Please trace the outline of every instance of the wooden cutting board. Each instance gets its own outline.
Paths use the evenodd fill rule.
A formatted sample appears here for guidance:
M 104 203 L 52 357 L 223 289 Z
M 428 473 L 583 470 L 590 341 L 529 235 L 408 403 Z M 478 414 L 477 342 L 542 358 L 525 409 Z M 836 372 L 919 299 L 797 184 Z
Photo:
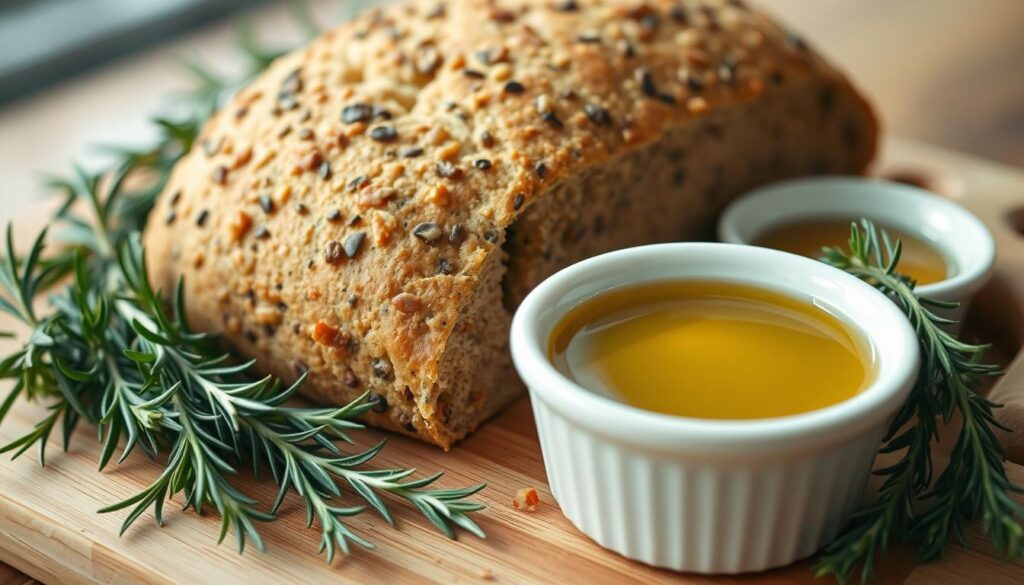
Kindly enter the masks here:
M 398 527 L 390 528 L 369 513 L 352 520 L 353 528 L 379 545 L 374 551 L 358 551 L 328 566 L 316 553 L 320 533 L 305 528 L 300 501 L 288 500 L 277 522 L 262 526 L 268 552 L 237 555 L 232 544 L 214 546 L 220 523 L 215 517 L 168 511 L 163 529 L 145 515 L 121 539 L 116 535 L 124 513 L 98 515 L 95 510 L 139 491 L 159 473 L 159 465 L 139 455 L 97 474 L 98 443 L 90 429 L 80 429 L 68 454 L 54 440 L 43 469 L 32 451 L 16 461 L 0 460 L 0 560 L 37 579 L 54 583 L 332 583 L 427 582 L 582 583 L 738 583 L 790 585 L 819 582 L 809 573 L 810 560 L 765 573 L 735 577 L 703 577 L 653 569 L 600 548 L 566 521 L 550 495 L 528 401 L 524 398 L 449 453 L 400 437 L 393 437 L 375 465 L 417 467 L 425 473 L 446 470 L 442 485 L 460 486 L 483 480 L 490 484 L 479 498 L 489 506 L 478 518 L 488 535 L 485 541 L 464 534 L 456 541 L 447 540 L 401 502 L 393 502 Z M 977 213 L 996 234 L 999 254 L 997 278 L 982 294 L 971 317 L 970 331 L 996 344 L 994 354 L 1010 371 L 992 390 L 1006 400 L 1015 399 L 1024 410 L 1024 355 L 1017 355 L 1024 338 L 1024 173 L 907 141 L 889 141 L 878 172 L 926 177 L 933 189 L 954 198 Z M 880 583 L 904 584 L 983 583 L 990 585 L 1024 583 L 1024 563 L 995 560 L 978 528 L 968 533 L 969 548 L 953 546 L 945 560 L 916 566 L 909 551 L 894 549 L 880 566 Z M 0 431 L 0 444 L 28 431 L 42 411 L 40 406 L 24 404 L 16 407 Z M 522 487 L 537 487 L 543 501 L 533 514 L 510 506 L 515 492 Z M 1018 484 L 1024 482 L 1024 447 L 1011 445 L 1016 463 L 1008 463 L 1009 474 Z M 241 482 L 264 502 L 272 500 L 274 487 L 248 478 Z M 369 431 L 359 435 L 364 444 L 371 444 L 381 433 Z M 1024 437 L 1024 421 L 1007 419 Z M 19 233 L 30 234 L 30 226 L 18 225 Z

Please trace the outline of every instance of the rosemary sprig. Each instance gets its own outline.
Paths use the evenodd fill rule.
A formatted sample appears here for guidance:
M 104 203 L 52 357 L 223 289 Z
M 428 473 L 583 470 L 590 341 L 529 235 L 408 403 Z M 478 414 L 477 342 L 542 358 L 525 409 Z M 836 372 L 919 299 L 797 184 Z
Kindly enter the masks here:
M 469 499 L 485 485 L 454 489 L 433 488 L 441 473 L 413 480 L 414 469 L 365 469 L 384 444 L 352 452 L 343 451 L 338 444 L 354 444 L 348 433 L 362 427 L 357 418 L 372 406 L 364 397 L 338 409 L 289 405 L 303 379 L 286 388 L 269 378 L 254 379 L 249 373 L 253 363 L 235 363 L 206 335 L 189 330 L 180 282 L 170 304 L 149 283 L 139 233 L 174 164 L 191 148 L 205 119 L 239 82 L 227 82 L 200 67 L 191 67 L 200 83 L 186 101 L 192 113 L 180 120 L 156 119 L 160 137 L 152 149 L 117 151 L 120 161 L 112 171 L 93 175 L 77 169 L 71 178 L 50 181 L 66 198 L 55 217 L 63 247 L 55 254 L 44 255 L 48 232 L 42 230 L 25 256 L 16 255 L 10 225 L 0 265 L 0 308 L 31 330 L 23 344 L 0 362 L 0 376 L 13 384 L 0 406 L 0 425 L 18 398 L 46 401 L 49 410 L 30 432 L 0 448 L 16 457 L 36 445 L 43 464 L 49 437 L 59 429 L 66 451 L 74 429 L 83 421 L 96 427 L 102 447 L 98 465 L 102 471 L 116 455 L 119 463 L 138 448 L 152 456 L 166 452 L 163 472 L 144 491 L 99 511 L 129 510 L 121 528 L 122 533 L 150 508 L 160 524 L 165 501 L 183 493 L 182 507 L 199 513 L 212 508 L 222 521 L 219 542 L 233 531 L 240 553 L 248 543 L 263 549 L 257 523 L 273 520 L 287 495 L 294 492 L 306 505 L 308 525 L 320 524 L 322 551 L 330 562 L 338 550 L 348 554 L 351 545 L 373 546 L 344 522 L 370 508 L 391 525 L 394 521 L 383 495 L 408 501 L 445 535 L 454 538 L 457 527 L 484 538 L 484 533 L 469 515 L 485 506 Z M 279 490 L 274 502 L 265 510 L 237 484 L 237 472 L 244 467 L 258 476 L 267 471 Z M 269 64 L 280 52 L 263 50 L 247 35 L 242 45 L 252 64 L 245 80 Z M 37 311 L 36 296 L 66 281 L 50 298 L 47 311 Z M 340 504 L 345 492 L 363 503 L 351 506 Z
M 980 362 L 988 346 L 964 343 L 942 328 L 953 323 L 932 309 L 954 309 L 958 304 L 920 297 L 914 292 L 915 282 L 897 271 L 902 245 L 865 219 L 860 226 L 853 223 L 847 249 L 824 248 L 824 261 L 866 281 L 890 297 L 901 307 L 918 335 L 922 357 L 918 379 L 904 405 L 899 409 L 884 439 L 880 454 L 903 453 L 894 464 L 874 472 L 884 478 L 876 501 L 855 515 L 843 534 L 824 549 L 815 570 L 818 576 L 834 575 L 842 583 L 860 566 L 861 582 L 872 579 L 875 556 L 895 540 L 914 543 L 920 558 L 926 561 L 941 556 L 952 535 L 964 543 L 966 527 L 979 517 L 996 550 L 1009 557 L 1020 557 L 1024 543 L 1024 508 L 1012 500 L 1009 494 L 1023 490 L 1008 479 L 1004 466 L 1005 455 L 995 429 L 1006 430 L 993 418 L 992 411 L 1000 406 L 975 393 L 979 378 L 998 374 L 998 367 Z M 957 415 L 961 422 L 960 432 L 945 469 L 933 480 L 931 444 L 938 440 L 939 421 L 948 425 Z

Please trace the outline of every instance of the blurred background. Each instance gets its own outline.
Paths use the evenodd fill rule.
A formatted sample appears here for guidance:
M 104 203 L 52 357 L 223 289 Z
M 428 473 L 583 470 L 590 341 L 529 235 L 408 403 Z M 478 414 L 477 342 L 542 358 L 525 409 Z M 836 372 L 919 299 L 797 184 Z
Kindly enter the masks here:
M 237 43 L 239 22 L 248 22 L 263 43 L 286 48 L 302 39 L 302 31 L 283 0 L 0 0 L 0 220 L 11 218 L 40 195 L 38 171 L 65 171 L 73 160 L 90 166 L 102 160 L 94 144 L 144 144 L 151 129 L 147 118 L 173 104 L 173 91 L 187 87 L 189 80 L 181 65 L 182 58 L 196 58 L 225 73 L 241 66 Z M 1024 167 L 1024 38 L 1019 29 L 1024 20 L 1024 0 L 752 0 L 794 27 L 847 72 L 874 99 L 887 131 Z M 358 0 L 310 0 L 306 4 L 317 23 L 327 27 L 368 2 Z

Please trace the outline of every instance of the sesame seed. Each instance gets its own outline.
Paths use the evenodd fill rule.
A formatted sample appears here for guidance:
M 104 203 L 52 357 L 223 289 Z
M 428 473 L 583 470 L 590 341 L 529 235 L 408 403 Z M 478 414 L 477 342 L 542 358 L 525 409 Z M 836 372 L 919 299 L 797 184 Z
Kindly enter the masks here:
M 416 146 L 414 147 L 410 147 L 402 151 L 401 156 L 404 158 L 415 158 L 422 155 L 424 153 L 424 149 L 420 147 Z
M 331 168 L 328 162 L 326 160 L 321 162 L 318 168 L 318 174 L 321 179 L 326 180 L 330 179 L 331 175 Z
M 330 264 L 337 264 L 341 262 L 344 251 L 341 243 L 335 240 L 330 240 L 326 246 L 324 256 L 326 262 Z
M 483 170 L 487 170 L 491 168 L 492 164 L 490 160 L 486 159 L 476 159 L 473 164 L 477 168 Z
M 521 193 L 516 195 L 513 201 L 513 210 L 519 210 L 522 206 L 525 200 L 525 195 Z
M 345 106 L 342 110 L 341 118 L 344 123 L 349 124 L 360 122 L 367 122 L 373 119 L 373 109 L 368 104 L 358 103 Z
M 498 238 L 498 231 L 494 229 L 490 229 L 485 232 L 484 237 L 485 240 L 492 243 L 496 242 Z
M 650 97 L 658 97 L 658 92 L 652 74 L 645 68 L 641 67 L 636 70 L 635 75 L 639 83 L 644 94 Z
M 375 392 L 368 395 L 367 402 L 372 405 L 371 410 L 376 413 L 383 413 L 387 411 L 388 405 L 386 398 L 380 394 Z
M 479 71 L 472 69 L 463 69 L 463 74 L 467 77 L 475 79 L 485 79 L 485 74 Z
M 701 79 L 695 75 L 691 74 L 687 76 L 687 86 L 691 91 L 700 93 L 699 92 L 703 91 L 705 85 Z
M 582 43 L 589 44 L 593 44 L 600 43 L 601 39 L 599 33 L 593 30 L 585 31 L 577 36 L 577 41 Z
M 448 241 L 453 244 L 457 245 L 462 243 L 465 238 L 465 230 L 462 224 L 457 223 L 452 226 L 449 234 Z
M 610 115 L 608 110 L 604 108 L 591 103 L 589 103 L 584 105 L 584 112 L 592 123 L 599 125 L 606 125 L 610 123 Z
M 534 169 L 536 174 L 542 180 L 547 176 L 548 168 L 545 163 L 541 161 L 536 164 Z
M 270 214 L 274 212 L 275 208 L 274 202 L 268 194 L 262 194 L 259 198 L 259 204 L 261 208 L 265 213 Z
M 541 114 L 541 118 L 547 123 L 554 128 L 560 129 L 564 127 L 564 125 L 554 112 L 550 111 L 546 111 Z
M 264 226 L 260 226 L 254 233 L 254 237 L 258 239 L 268 239 L 271 235 L 268 229 Z
M 371 369 L 376 377 L 386 380 L 390 378 L 392 373 L 391 367 L 386 358 L 373 358 L 371 361 Z
M 176 219 L 177 215 L 175 211 L 174 210 L 170 210 L 166 217 L 166 224 L 169 225 L 173 224 Z
M 344 252 L 349 259 L 354 258 L 360 250 L 366 234 L 363 230 L 350 235 L 345 239 L 344 246 Z
M 578 10 L 578 3 L 574 0 L 565 0 L 554 5 L 556 10 L 562 12 L 572 12 Z
M 505 92 L 512 94 L 519 94 L 524 92 L 525 88 L 520 82 L 512 80 L 507 82 L 504 87 Z
M 175 206 L 180 201 L 182 194 L 182 190 L 176 190 L 172 195 L 169 202 L 170 206 Z
M 359 175 L 350 181 L 347 186 L 350 191 L 354 191 L 361 187 L 369 182 L 369 179 L 363 175 Z
M 196 225 L 199 227 L 203 227 L 205 224 L 209 216 L 209 212 L 204 209 L 199 212 L 196 218 Z
M 332 209 L 326 216 L 327 221 L 331 222 L 335 222 L 340 220 L 342 216 L 340 209 Z
M 415 226 L 412 233 L 416 237 L 425 242 L 433 242 L 439 239 L 443 234 L 443 232 L 437 224 L 432 222 L 424 222 Z
M 295 207 L 296 210 L 299 215 L 306 215 L 309 213 L 309 209 L 306 205 L 302 203 L 298 203 Z
M 451 275 L 454 271 L 453 266 L 449 260 L 445 258 L 441 258 L 438 262 L 437 273 L 444 275 Z
M 393 126 L 377 126 L 370 131 L 370 138 L 378 142 L 387 142 L 395 140 L 397 137 L 397 132 Z
M 301 140 L 311 140 L 315 137 L 313 131 L 309 128 L 303 128 L 298 134 L 298 138 Z
M 494 143 L 494 139 L 492 135 L 489 131 L 485 130 L 480 133 L 480 141 L 483 147 L 491 147 Z

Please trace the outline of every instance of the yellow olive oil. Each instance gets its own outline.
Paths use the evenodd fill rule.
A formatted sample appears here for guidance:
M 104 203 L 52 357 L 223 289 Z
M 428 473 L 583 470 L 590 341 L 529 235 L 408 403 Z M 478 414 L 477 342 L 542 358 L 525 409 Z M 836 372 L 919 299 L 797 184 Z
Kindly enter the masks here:
M 850 222 L 838 220 L 815 220 L 813 221 L 785 224 L 771 229 L 758 237 L 754 243 L 759 246 L 777 249 L 813 258 L 820 258 L 822 247 L 828 246 L 846 248 L 850 233 Z M 902 240 L 902 251 L 897 271 L 914 279 L 919 284 L 929 284 L 946 279 L 949 273 L 947 263 L 941 254 L 928 244 L 915 236 L 884 226 L 878 226 L 883 228 L 895 239 Z
M 750 419 L 786 416 L 820 409 L 852 397 L 868 384 L 873 367 L 871 356 L 849 329 L 833 315 L 809 302 L 760 288 L 717 281 L 671 281 L 634 286 L 598 295 L 571 311 L 555 328 L 548 347 L 549 358 L 559 370 L 589 390 L 650 411 L 688 417 L 710 419 Z

